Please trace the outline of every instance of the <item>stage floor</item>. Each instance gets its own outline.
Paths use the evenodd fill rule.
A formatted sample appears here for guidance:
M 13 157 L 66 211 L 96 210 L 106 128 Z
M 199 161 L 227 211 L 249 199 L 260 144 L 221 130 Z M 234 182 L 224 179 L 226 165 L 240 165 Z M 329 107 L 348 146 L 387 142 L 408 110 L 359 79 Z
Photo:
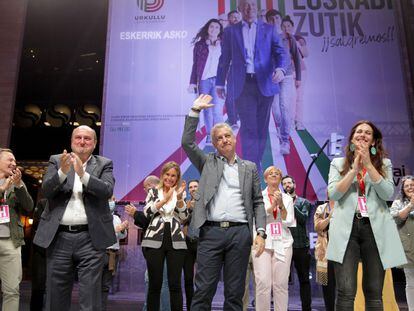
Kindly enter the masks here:
M 144 297 L 144 293 L 138 293 L 131 295 L 131 293 L 121 292 L 117 292 L 117 293 L 109 297 L 110 300 L 108 304 L 108 311 L 122 310 L 123 311 L 134 311 L 141 310 L 143 305 Z M 31 285 L 29 281 L 23 281 L 21 285 L 21 296 L 20 311 L 26 311 L 30 310 L 29 306 Z M 312 310 L 319 311 L 325 310 L 320 288 L 312 282 Z M 289 310 L 301 310 L 299 292 L 297 287 L 294 284 L 289 286 Z M 408 311 L 408 310 L 405 300 L 405 296 L 403 285 L 396 283 L 395 286 L 396 297 L 401 311 Z M 213 304 L 212 310 L 222 310 L 223 296 L 223 283 L 220 282 L 217 291 Z M 75 311 L 79 310 L 78 299 L 78 293 L 76 287 L 75 287 L 72 300 L 72 306 L 71 310 Z M 249 311 L 255 310 L 254 306 L 250 306 Z

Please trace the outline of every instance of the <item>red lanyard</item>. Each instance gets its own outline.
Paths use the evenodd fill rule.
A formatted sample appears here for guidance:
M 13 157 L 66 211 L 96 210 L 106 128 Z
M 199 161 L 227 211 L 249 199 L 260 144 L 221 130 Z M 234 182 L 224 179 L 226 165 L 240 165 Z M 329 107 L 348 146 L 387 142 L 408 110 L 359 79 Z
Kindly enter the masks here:
M 366 168 L 363 168 L 362 171 L 362 175 L 361 172 L 358 172 L 357 177 L 358 182 L 360 191 L 362 196 L 365 196 L 365 185 L 364 178 L 366 174 Z
M 278 212 L 278 208 L 277 207 L 273 209 L 273 215 L 274 219 L 277 219 Z M 270 193 L 268 193 L 269 200 L 272 205 L 272 195 L 271 197 Z

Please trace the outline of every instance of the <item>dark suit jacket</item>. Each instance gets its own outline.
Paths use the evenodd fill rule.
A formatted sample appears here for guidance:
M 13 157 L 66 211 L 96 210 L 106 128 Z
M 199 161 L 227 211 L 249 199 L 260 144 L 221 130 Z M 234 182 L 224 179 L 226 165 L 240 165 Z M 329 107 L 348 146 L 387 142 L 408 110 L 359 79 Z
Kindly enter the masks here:
M 290 58 L 282 41 L 272 25 L 257 21 L 254 62 L 255 71 L 257 79 L 258 86 L 263 96 L 273 96 L 279 92 L 279 85 L 272 82 L 272 74 L 276 68 L 280 68 L 285 71 L 290 63 Z M 246 74 L 246 54 L 243 40 L 242 27 L 242 21 L 236 24 L 225 28 L 222 43 L 222 53 L 220 57 L 217 73 L 216 86 L 224 86 L 227 78 L 227 98 L 231 101 L 236 100 L 240 95 L 244 86 Z
M 206 154 L 201 150 L 195 142 L 195 134 L 197 127 L 199 118 L 187 116 L 186 118 L 184 131 L 182 139 L 182 145 L 191 162 L 199 171 L 201 175 L 199 183 L 199 191 L 194 194 L 195 206 L 192 215 L 191 225 L 195 228 L 200 228 L 207 219 L 207 206 L 217 191 L 223 174 L 224 164 L 222 160 L 214 153 Z M 266 228 L 266 216 L 257 168 L 255 164 L 249 161 L 241 160 L 238 166 L 240 185 L 250 231 L 253 232 L 253 217 L 255 221 L 256 228 Z
M 83 200 L 88 221 L 89 231 L 93 246 L 97 249 L 105 249 L 114 244 L 116 240 L 112 219 L 113 219 L 109 209 L 108 200 L 112 195 L 114 186 L 113 167 L 112 161 L 103 157 L 93 155 L 87 164 L 86 171 L 91 175 L 87 187 L 83 186 Z M 44 195 L 49 200 L 49 205 L 42 214 L 40 223 L 34 239 L 34 243 L 45 248 L 49 246 L 58 230 L 59 225 L 72 194 L 75 173 L 72 167 L 66 179 L 62 184 L 59 181 L 58 171 L 60 166 L 60 155 L 54 155 L 50 158 L 47 172 L 43 179 L 42 188 Z

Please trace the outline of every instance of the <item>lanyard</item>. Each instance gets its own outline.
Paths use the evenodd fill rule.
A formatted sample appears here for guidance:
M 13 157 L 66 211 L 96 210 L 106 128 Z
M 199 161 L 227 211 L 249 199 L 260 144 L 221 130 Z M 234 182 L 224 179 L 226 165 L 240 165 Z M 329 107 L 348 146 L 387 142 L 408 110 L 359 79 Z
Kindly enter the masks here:
M 278 208 L 277 207 L 273 209 L 273 215 L 274 219 L 277 219 L 278 212 Z M 268 193 L 268 197 L 271 204 L 272 204 L 272 197 L 270 193 Z
M 361 196 L 365 196 L 365 185 L 364 178 L 366 174 L 366 168 L 363 168 L 362 171 L 362 175 L 361 172 L 358 172 L 357 177 L 358 182 L 361 195 Z

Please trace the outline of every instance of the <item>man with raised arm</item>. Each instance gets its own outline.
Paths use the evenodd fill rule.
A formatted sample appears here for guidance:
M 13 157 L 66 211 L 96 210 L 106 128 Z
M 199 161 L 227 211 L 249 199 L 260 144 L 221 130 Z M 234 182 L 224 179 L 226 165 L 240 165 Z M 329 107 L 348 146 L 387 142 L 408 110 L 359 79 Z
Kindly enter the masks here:
M 189 114 L 186 118 L 182 141 L 182 145 L 190 160 L 200 173 L 199 189 L 194 195 L 195 203 L 190 226 L 194 229 L 200 228 L 199 241 L 196 263 L 197 269 L 195 280 L 195 292 L 191 306 L 191 310 L 211 310 L 211 304 L 218 282 L 221 269 L 224 268 L 224 294 L 225 298 L 223 310 L 242 310 L 242 299 L 244 292 L 245 277 L 252 244 L 256 247 L 258 256 L 264 251 L 265 229 L 265 213 L 258 172 L 255 163 L 240 159 L 236 154 L 236 139 L 229 125 L 225 123 L 216 124 L 211 131 L 212 142 L 218 153 L 205 154 L 195 142 L 195 135 L 201 110 L 212 107 L 210 95 L 201 95 L 196 100 Z M 258 231 L 253 234 L 253 220 Z

